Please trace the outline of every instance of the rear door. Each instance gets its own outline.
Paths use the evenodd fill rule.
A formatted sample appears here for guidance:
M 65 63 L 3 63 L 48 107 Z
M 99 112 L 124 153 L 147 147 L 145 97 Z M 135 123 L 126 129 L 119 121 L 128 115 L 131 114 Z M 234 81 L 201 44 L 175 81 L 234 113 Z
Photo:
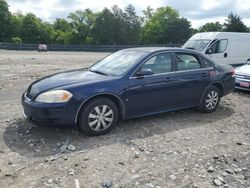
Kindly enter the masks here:
M 129 84 L 129 115 L 130 117 L 139 115 L 152 113 L 162 111 L 172 107 L 175 103 L 175 90 L 174 92 L 175 85 L 174 85 L 176 78 L 175 74 L 173 71 L 173 56 L 172 52 L 165 52 L 154 55 L 150 58 L 130 77 Z M 136 72 L 142 69 L 150 69 L 153 71 L 153 75 L 141 77 L 136 77 Z
M 178 99 L 178 106 L 189 106 L 196 105 L 199 101 L 203 92 L 210 82 L 209 71 L 213 68 L 204 66 L 204 64 L 199 56 L 195 54 L 189 53 L 177 52 L 175 53 L 176 61 L 176 79 L 177 77 L 176 85 L 176 96 Z

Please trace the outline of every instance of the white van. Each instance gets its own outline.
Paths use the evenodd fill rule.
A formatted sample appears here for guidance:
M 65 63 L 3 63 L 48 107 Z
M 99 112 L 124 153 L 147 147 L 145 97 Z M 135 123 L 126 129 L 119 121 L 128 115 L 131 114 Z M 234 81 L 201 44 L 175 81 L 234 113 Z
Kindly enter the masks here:
M 236 65 L 244 64 L 250 57 L 250 33 L 223 32 L 205 32 L 203 33 L 198 33 L 192 36 L 183 46 L 183 48 L 186 48 L 195 50 L 200 52 L 206 55 L 215 61 L 219 63 L 225 64 Z

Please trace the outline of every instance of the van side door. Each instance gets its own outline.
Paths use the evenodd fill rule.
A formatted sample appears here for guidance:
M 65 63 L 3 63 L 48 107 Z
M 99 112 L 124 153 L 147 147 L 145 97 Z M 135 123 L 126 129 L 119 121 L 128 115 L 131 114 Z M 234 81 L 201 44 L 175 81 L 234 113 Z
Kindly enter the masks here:
M 229 41 L 227 40 L 229 39 L 219 39 L 221 40 L 217 40 L 209 46 L 205 53 L 206 53 L 206 55 L 215 61 L 222 64 L 231 64 L 231 62 L 227 60 L 230 58 L 230 54 L 229 54 L 227 49 Z

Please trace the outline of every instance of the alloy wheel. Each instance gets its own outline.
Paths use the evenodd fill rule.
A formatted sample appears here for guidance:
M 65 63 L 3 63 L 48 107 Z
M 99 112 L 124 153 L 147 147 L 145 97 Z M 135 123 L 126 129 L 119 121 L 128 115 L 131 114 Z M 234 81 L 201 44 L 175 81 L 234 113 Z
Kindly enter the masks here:
M 206 107 L 210 110 L 214 109 L 216 106 L 219 100 L 219 96 L 217 92 L 213 90 L 212 91 L 208 93 L 206 100 Z
M 114 118 L 114 113 L 112 109 L 107 105 L 100 105 L 95 107 L 94 107 L 92 111 L 89 113 L 88 118 L 88 123 L 90 128 L 95 131 L 103 131 L 107 129 L 112 123 Z

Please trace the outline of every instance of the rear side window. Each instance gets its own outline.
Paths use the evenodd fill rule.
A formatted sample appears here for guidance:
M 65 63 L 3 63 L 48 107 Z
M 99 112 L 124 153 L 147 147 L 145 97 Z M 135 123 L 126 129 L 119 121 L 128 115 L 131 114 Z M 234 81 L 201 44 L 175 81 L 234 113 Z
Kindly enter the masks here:
M 177 70 L 179 71 L 188 70 L 192 70 L 201 68 L 201 65 L 198 59 L 195 55 L 189 54 L 180 53 L 176 53 L 177 66 Z
M 228 40 L 226 39 L 221 39 L 223 40 L 216 41 L 211 47 L 211 53 L 221 53 L 225 51 L 228 43 Z
M 204 68 L 207 68 L 212 67 L 215 65 L 213 63 L 205 58 L 201 57 L 202 63 L 203 61 Z

